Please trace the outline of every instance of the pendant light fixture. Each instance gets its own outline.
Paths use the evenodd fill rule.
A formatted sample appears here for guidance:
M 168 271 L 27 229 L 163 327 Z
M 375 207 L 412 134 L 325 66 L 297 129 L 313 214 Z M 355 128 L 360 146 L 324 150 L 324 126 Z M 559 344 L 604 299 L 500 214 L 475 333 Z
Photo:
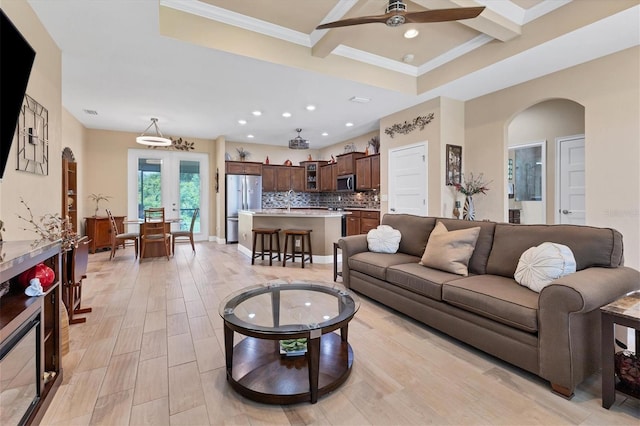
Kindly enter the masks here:
M 292 149 L 309 149 L 309 141 L 305 139 L 303 139 L 300 135 L 300 131 L 301 133 L 302 129 L 298 128 L 295 130 L 298 132 L 298 136 L 293 139 L 289 140 L 289 148 Z
M 141 135 L 136 138 L 136 142 L 140 144 L 151 146 L 172 146 L 172 140 L 164 137 L 158 127 L 157 123 L 158 119 L 156 118 L 151 118 L 151 124 L 145 129 Z M 155 135 L 146 135 L 145 133 L 151 129 L 153 127 L 155 131 Z

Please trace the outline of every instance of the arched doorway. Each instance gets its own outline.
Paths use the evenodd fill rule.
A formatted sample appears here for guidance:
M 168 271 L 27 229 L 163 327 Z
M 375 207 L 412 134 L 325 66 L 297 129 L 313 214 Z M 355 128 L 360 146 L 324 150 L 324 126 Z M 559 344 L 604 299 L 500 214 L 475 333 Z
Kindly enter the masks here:
M 585 111 L 582 105 L 568 99 L 550 99 L 535 104 L 515 115 L 507 125 L 507 143 L 508 157 L 507 186 L 509 218 L 519 215 L 521 223 L 543 223 L 552 224 L 558 221 L 556 213 L 559 207 L 558 185 L 560 172 L 559 153 L 559 141 L 572 137 L 584 137 L 585 127 Z

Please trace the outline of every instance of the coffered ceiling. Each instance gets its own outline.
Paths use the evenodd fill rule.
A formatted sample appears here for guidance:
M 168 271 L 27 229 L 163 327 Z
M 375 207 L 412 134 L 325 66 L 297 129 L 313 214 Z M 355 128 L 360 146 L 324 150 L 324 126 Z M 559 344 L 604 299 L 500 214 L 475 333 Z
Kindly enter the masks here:
M 231 141 L 284 145 L 302 128 L 302 136 L 311 140 L 311 148 L 319 148 L 377 129 L 379 118 L 438 96 L 466 100 L 639 44 L 638 20 L 640 8 L 638 0 L 405 0 L 409 12 L 447 8 L 486 6 L 479 17 L 462 21 L 421 24 L 405 24 L 394 28 L 378 23 L 316 31 L 319 24 L 354 17 L 385 14 L 386 0 L 142 0 L 136 1 L 28 0 L 34 10 L 63 52 L 63 105 L 87 128 L 142 132 L 154 116 L 165 135 L 211 139 L 222 136 Z M 420 31 L 418 36 L 409 40 L 402 35 L 410 28 Z M 317 107 L 312 113 L 304 108 L 310 103 Z M 350 102 L 353 96 L 369 102 Z M 263 111 L 259 118 L 250 113 L 255 110 Z

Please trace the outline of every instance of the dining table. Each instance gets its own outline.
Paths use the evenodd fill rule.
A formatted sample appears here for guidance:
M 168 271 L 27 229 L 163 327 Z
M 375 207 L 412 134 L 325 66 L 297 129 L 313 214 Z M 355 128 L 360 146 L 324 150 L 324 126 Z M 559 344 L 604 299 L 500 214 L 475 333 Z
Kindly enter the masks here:
M 155 244 L 149 245 L 147 249 L 145 249 L 144 258 L 162 257 L 166 255 L 165 254 L 161 247 Z M 133 219 L 131 220 L 126 220 L 122 223 L 127 226 L 138 226 L 140 235 L 143 235 L 145 223 L 144 219 Z M 179 218 L 165 218 L 165 232 L 170 233 L 172 224 L 179 224 L 183 221 Z M 171 250 L 171 245 L 168 249 Z

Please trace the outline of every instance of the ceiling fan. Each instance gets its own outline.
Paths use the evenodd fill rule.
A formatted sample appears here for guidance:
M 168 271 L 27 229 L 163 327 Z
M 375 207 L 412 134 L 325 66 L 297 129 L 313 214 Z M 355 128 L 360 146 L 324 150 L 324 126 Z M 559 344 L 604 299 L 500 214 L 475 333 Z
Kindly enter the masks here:
M 406 12 L 407 7 L 402 0 L 390 0 L 384 15 L 366 16 L 355 18 L 351 18 L 323 24 L 316 27 L 317 30 L 371 23 L 384 23 L 388 26 L 394 27 L 399 26 L 405 23 L 428 23 L 452 21 L 474 18 L 478 16 L 485 8 L 484 6 L 476 7 L 453 8 L 447 9 L 438 9 L 416 12 Z

